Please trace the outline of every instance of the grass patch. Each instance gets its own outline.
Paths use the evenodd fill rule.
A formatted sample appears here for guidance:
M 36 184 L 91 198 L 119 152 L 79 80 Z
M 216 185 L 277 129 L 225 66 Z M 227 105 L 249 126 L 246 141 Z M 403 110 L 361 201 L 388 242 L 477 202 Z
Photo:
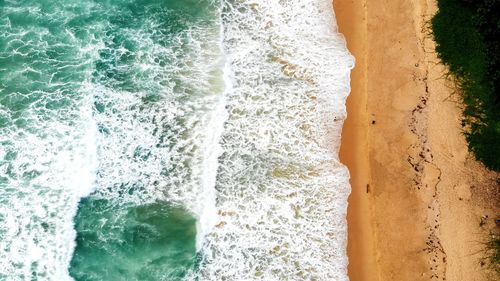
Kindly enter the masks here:
M 500 8 L 500 0 L 438 0 L 438 12 L 431 21 L 432 30 L 436 43 L 436 52 L 443 63 L 448 67 L 450 72 L 456 79 L 465 106 L 463 112 L 463 121 L 464 131 L 470 151 L 491 170 L 500 171 L 500 22 L 499 12 Z
M 500 237 L 497 235 L 492 235 L 491 240 L 486 243 L 487 257 L 489 264 L 490 267 L 499 275 L 500 275 Z

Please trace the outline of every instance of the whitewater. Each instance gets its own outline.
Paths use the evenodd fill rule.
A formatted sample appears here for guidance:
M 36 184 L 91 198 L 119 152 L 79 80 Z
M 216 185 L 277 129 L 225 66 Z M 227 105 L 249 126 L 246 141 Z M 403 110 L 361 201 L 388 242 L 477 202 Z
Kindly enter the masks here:
M 337 29 L 331 1 L 205 0 L 124 0 L 92 1 L 0 1 L 0 280 L 347 280 L 347 198 L 350 191 L 348 170 L 339 162 L 338 153 L 351 71 L 354 61 Z

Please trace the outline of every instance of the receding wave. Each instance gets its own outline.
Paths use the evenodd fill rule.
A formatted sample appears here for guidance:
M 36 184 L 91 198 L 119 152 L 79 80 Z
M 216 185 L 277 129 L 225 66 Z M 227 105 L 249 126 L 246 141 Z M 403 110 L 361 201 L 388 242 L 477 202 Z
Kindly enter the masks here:
M 228 118 L 221 141 L 222 149 L 216 183 L 218 213 L 220 221 L 211 234 L 207 236 L 199 276 L 208 280 L 347 280 L 346 233 L 345 217 L 349 187 L 347 170 L 339 163 L 337 155 L 342 124 L 345 117 L 345 100 L 349 90 L 349 75 L 354 61 L 346 50 L 344 38 L 336 32 L 330 1 L 224 1 L 222 12 L 224 35 L 223 45 L 232 71 L 232 88 L 227 97 Z

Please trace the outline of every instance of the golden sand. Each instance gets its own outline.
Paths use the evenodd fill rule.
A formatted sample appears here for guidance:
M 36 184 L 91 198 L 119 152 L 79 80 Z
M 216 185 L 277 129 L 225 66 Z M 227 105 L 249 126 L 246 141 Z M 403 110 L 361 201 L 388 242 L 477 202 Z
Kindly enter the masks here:
M 348 115 L 342 136 L 341 159 L 350 169 L 352 193 L 349 199 L 348 222 L 349 232 L 348 245 L 350 281 L 393 281 L 443 280 L 460 281 L 489 280 L 492 276 L 483 263 L 483 243 L 495 226 L 495 215 L 499 213 L 498 174 L 488 171 L 469 154 L 460 126 L 460 103 L 450 81 L 445 79 L 445 68 L 439 64 L 434 51 L 434 44 L 425 24 L 436 11 L 435 0 L 334 0 L 334 7 L 340 31 L 346 36 L 349 49 L 356 58 L 356 67 L 353 71 L 351 85 L 352 91 L 347 103 Z

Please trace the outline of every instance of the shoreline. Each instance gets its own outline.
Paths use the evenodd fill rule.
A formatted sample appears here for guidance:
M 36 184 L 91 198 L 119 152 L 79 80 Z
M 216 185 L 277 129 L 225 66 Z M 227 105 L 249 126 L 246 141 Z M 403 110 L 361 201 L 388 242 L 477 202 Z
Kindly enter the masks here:
M 481 242 L 496 228 L 494 220 L 500 210 L 496 203 L 499 199 L 498 188 L 495 182 L 500 178 L 498 174 L 487 170 L 469 154 L 460 124 L 461 116 L 460 101 L 454 93 L 453 83 L 443 78 L 446 70 L 439 62 L 434 52 L 434 43 L 424 25 L 437 10 L 435 0 L 396 0 L 389 3 L 381 0 L 368 1 L 334 0 L 333 5 L 339 30 L 346 38 L 348 50 L 356 57 L 356 64 L 351 76 L 351 93 L 346 104 L 348 116 L 344 124 L 339 158 L 350 170 L 352 192 L 350 197 L 347 217 L 348 225 L 348 273 L 351 281 L 420 280 L 488 280 L 493 274 L 484 267 Z
M 360 1 L 334 1 L 334 11 L 340 33 L 344 34 L 347 47 L 356 60 L 355 66 L 351 73 L 351 92 L 347 99 L 346 104 L 348 115 L 343 127 L 339 155 L 340 161 L 350 169 L 351 194 L 348 201 L 349 206 L 347 215 L 348 227 L 348 233 L 356 233 L 356 236 L 348 235 L 347 251 L 349 258 L 349 275 L 351 280 L 367 280 L 378 281 L 373 244 L 373 233 L 370 221 L 370 208 L 367 195 L 370 179 L 370 167 L 368 163 L 368 155 L 369 145 L 367 137 L 369 129 L 369 123 L 366 109 L 367 101 L 366 83 L 367 79 L 366 48 L 367 31 L 366 20 L 366 0 Z M 353 18 L 358 19 L 352 22 Z

